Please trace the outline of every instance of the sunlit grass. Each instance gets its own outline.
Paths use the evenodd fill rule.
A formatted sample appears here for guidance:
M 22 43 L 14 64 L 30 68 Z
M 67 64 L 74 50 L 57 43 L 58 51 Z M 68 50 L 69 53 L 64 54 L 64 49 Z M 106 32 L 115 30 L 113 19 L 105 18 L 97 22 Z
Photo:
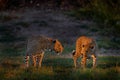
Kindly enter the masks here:
M 79 79 L 86 80 L 119 80 L 120 76 L 120 61 L 119 59 L 120 57 L 98 57 L 98 63 L 97 68 L 93 69 L 91 65 L 92 65 L 92 61 L 88 61 L 88 64 L 86 69 L 82 69 L 81 67 L 75 69 L 73 65 L 73 60 L 70 58 L 61 58 L 57 57 L 51 58 L 52 57 L 44 58 L 41 68 L 35 68 L 31 66 L 29 68 L 25 68 L 23 56 L 19 56 L 21 57 L 9 57 L 5 59 L 1 58 L 0 59 L 2 61 L 0 65 L 0 79 L 7 80 L 40 80 L 38 79 L 47 80 L 68 80 L 66 79 L 73 80 L 81 80 Z

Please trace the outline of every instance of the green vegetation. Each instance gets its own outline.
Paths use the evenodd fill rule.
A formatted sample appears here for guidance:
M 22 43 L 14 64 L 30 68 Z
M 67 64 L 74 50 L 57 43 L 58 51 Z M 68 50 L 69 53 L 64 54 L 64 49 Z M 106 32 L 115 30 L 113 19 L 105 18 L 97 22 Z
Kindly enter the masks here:
M 14 15 L 14 16 L 9 14 L 9 15 L 1 13 L 0 14 L 0 20 L 1 22 L 5 22 L 10 21 L 14 19 L 18 19 L 19 17 Z
M 75 51 L 75 45 L 69 46 L 71 45 L 64 45 L 65 48 L 63 54 L 67 54 L 73 51 L 74 49 Z M 75 43 L 74 42 L 74 44 L 75 44 Z
M 25 51 L 23 50 L 18 51 L 17 49 L 16 54 L 14 50 L 5 50 L 7 51 L 3 53 L 3 50 L 0 54 L 1 58 L 0 56 L 0 79 L 7 80 L 40 80 L 38 79 L 47 80 L 68 80 L 66 79 L 73 80 L 80 80 L 80 79 L 84 80 L 88 79 L 89 80 L 114 80 L 119 80 L 120 76 L 120 61 L 119 56 L 104 56 L 98 57 L 98 61 L 97 68 L 93 69 L 92 66 L 92 60 L 89 60 L 86 69 L 82 69 L 81 67 L 75 69 L 74 67 L 72 58 L 70 56 L 66 57 L 60 57 L 60 56 L 50 52 L 46 52 L 46 53 L 43 60 L 42 67 L 40 68 L 35 68 L 31 66 L 29 68 L 25 68 L 24 55 Z M 69 51 L 70 53 L 73 48 L 73 47 L 68 48 L 66 45 L 67 48 L 66 49 L 61 56 L 63 55 L 63 56 L 67 54 L 67 55 L 71 55 L 72 54 L 67 52 Z
M 75 17 L 80 20 L 84 20 L 93 21 L 97 23 L 99 25 L 97 26 L 98 30 L 100 30 L 104 32 L 101 35 L 111 36 L 112 35 L 116 37 L 119 37 L 120 31 L 120 6 L 119 8 L 120 1 L 116 0 L 117 1 L 109 0 L 93 0 L 90 2 L 91 3 L 83 7 L 71 10 L 72 11 L 67 11 L 66 14 L 71 16 Z
M 82 28 L 86 28 L 88 29 L 90 33 L 93 32 L 97 35 L 100 36 L 104 36 L 102 40 L 98 40 L 97 42 L 98 42 L 99 47 L 108 48 L 106 49 L 110 48 L 114 48 L 118 49 L 120 48 L 119 44 L 120 46 L 120 37 L 119 39 L 120 35 L 119 36 L 120 32 L 120 7 L 118 7 L 120 3 L 120 1 L 116 0 L 117 1 L 109 0 L 92 0 L 91 2 L 83 7 L 78 7 L 80 8 L 69 10 L 71 11 L 67 11 L 64 13 L 70 16 L 75 17 L 77 19 L 82 21 L 83 20 L 88 21 L 92 21 L 97 24 L 92 26 L 87 25 L 90 27 L 85 26 L 88 24 L 86 22 L 86 25 L 82 25 L 78 27 Z M 91 34 L 88 33 L 88 35 L 92 36 L 91 35 Z
M 90 65 L 92 64 L 90 61 L 86 69 L 79 68 L 75 69 L 73 65 L 73 62 L 71 58 L 61 58 L 57 57 L 51 58 L 44 58 L 41 68 L 37 68 L 31 67 L 27 69 L 25 69 L 23 62 L 23 56 L 20 57 L 10 57 L 4 58 L 6 57 L 1 57 L 0 60 L 2 60 L 0 67 L 0 78 L 4 80 L 40 80 L 38 79 L 47 80 L 57 80 L 55 79 L 61 80 L 65 80 L 69 79 L 70 80 L 81 80 L 79 79 L 86 80 L 104 80 L 119 80 L 120 76 L 120 61 L 119 59 L 120 57 L 99 57 L 98 60 L 98 65 L 96 69 L 92 69 Z
M 20 1 L 12 0 L 0 0 L 0 10 L 7 10 L 12 9 L 15 14 L 17 11 L 18 8 L 26 7 L 30 6 L 30 7 L 38 5 L 42 6 L 42 8 L 46 8 L 50 10 L 47 14 L 53 10 L 51 9 L 64 10 L 59 12 L 65 12 L 65 15 L 74 17 L 80 21 L 88 21 L 88 25 L 87 23 L 81 25 L 77 25 L 73 27 L 69 26 L 68 28 L 63 26 L 64 27 L 57 28 L 59 27 L 50 25 L 48 24 L 51 22 L 57 23 L 61 22 L 56 19 L 58 18 L 52 19 L 52 15 L 46 15 L 46 18 L 47 17 L 51 16 L 48 23 L 44 18 L 43 21 L 40 17 L 37 21 L 37 18 L 30 23 L 22 20 L 15 23 L 10 23 L 15 19 L 19 19 L 19 17 L 14 15 L 8 15 L 1 12 L 0 17 L 0 23 L 1 21 L 0 28 L 0 79 L 3 80 L 119 80 L 120 78 L 120 57 L 118 56 L 104 56 L 98 57 L 98 61 L 97 68 L 93 69 L 91 68 L 92 66 L 92 60 L 89 60 L 86 69 L 82 69 L 81 67 L 75 69 L 73 65 L 73 61 L 71 57 L 71 53 L 74 48 L 75 50 L 75 41 L 74 44 L 70 37 L 72 37 L 76 38 L 80 35 L 84 34 L 90 36 L 97 37 L 97 43 L 99 48 L 103 48 L 107 51 L 106 49 L 110 50 L 112 49 L 119 50 L 120 48 L 120 0 L 58 0 L 55 1 L 51 0 L 52 1 L 47 0 L 43 1 L 43 2 L 39 0 L 33 0 L 33 3 L 28 0 L 18 0 Z M 17 31 L 21 31 L 21 28 L 29 29 L 33 24 L 37 24 L 39 27 L 46 28 L 52 28 L 52 30 L 47 30 L 49 31 L 53 31 L 52 33 L 53 37 L 56 37 L 60 39 L 64 44 L 65 49 L 64 50 L 63 54 L 59 56 L 57 55 L 53 52 L 48 52 L 45 54 L 41 68 L 35 68 L 31 66 L 30 67 L 26 69 L 24 64 L 25 46 L 26 43 L 24 42 L 26 39 L 25 37 L 21 37 L 18 35 L 16 35 Z M 89 22 L 93 22 L 93 24 L 89 26 Z M 22 13 L 22 9 L 20 9 L 20 14 Z M 41 15 L 40 11 L 38 16 L 42 16 Z M 67 33 L 66 31 L 65 33 L 63 29 L 67 30 Z M 85 30 L 86 32 L 85 34 L 84 32 Z M 23 11 L 24 13 L 24 8 Z M 20 18 L 23 19 L 25 18 Z M 82 32 L 83 29 L 83 33 Z
M 81 67 L 75 69 L 74 67 L 72 58 L 70 57 L 71 53 L 68 53 L 72 51 L 74 46 L 68 47 L 69 46 L 65 46 L 66 48 L 64 52 L 60 56 L 55 54 L 54 52 L 46 52 L 46 53 L 43 60 L 42 67 L 40 68 L 35 68 L 31 66 L 29 68 L 25 68 L 25 64 L 24 60 L 25 50 L 23 49 L 21 50 L 7 47 L 5 48 L 9 50 L 7 50 L 1 51 L 0 54 L 0 79 L 7 80 L 40 80 L 38 79 L 45 80 L 68 80 L 66 79 L 73 80 L 81 80 L 79 79 L 86 80 L 106 80 L 119 80 L 120 76 L 120 61 L 119 56 L 104 56 L 98 57 L 98 61 L 97 68 L 93 69 L 92 66 L 92 60 L 89 60 L 86 69 L 82 69 Z M 67 57 L 63 56 L 66 55 L 67 55 Z
M 6 25 L 2 25 L 1 27 L 0 25 L 0 30 L 1 36 L 0 34 L 1 38 L 0 36 L 0 42 L 3 43 L 8 43 L 13 42 L 11 43 L 18 41 L 24 41 L 25 39 L 25 37 L 17 37 L 15 34 L 14 28 L 15 29 L 13 26 Z
M 26 22 L 22 21 L 24 22 L 19 22 L 14 25 L 20 25 L 25 28 L 28 28 L 30 25 L 30 23 Z
M 45 27 L 49 25 L 48 24 L 46 21 L 40 21 L 39 24 L 40 28 L 41 26 Z
M 1 15 L 0 14 L 0 18 L 3 22 L 12 20 L 12 17 L 11 16 L 3 15 L 5 16 Z

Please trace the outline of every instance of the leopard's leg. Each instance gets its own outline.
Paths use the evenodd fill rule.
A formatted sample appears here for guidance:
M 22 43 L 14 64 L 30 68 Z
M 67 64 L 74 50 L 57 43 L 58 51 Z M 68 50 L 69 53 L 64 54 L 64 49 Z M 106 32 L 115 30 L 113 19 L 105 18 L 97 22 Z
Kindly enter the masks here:
M 93 60 L 93 68 L 97 67 L 96 66 L 96 57 L 93 53 L 91 56 Z
M 81 62 L 82 69 L 83 68 L 87 67 L 86 66 L 86 64 L 87 56 L 86 55 L 83 55 Z
M 75 56 L 73 56 L 74 66 L 76 69 L 77 65 L 77 57 Z
M 36 67 L 37 57 L 36 55 L 32 55 L 32 63 L 34 67 Z
M 42 61 L 44 56 L 44 52 L 40 53 L 40 55 L 38 57 L 38 67 L 41 67 Z
M 29 67 L 29 57 L 30 56 L 26 55 L 25 60 L 26 67 Z

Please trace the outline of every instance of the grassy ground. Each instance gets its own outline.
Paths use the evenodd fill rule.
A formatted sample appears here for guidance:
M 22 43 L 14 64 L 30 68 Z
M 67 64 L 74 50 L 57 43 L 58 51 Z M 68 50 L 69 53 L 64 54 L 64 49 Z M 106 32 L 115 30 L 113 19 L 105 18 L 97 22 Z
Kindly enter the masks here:
M 62 14 L 64 13 L 45 11 L 28 9 L 28 10 L 21 12 L 23 11 L 13 12 L 9 12 L 13 15 L 6 14 L 3 11 L 0 15 L 0 45 L 0 79 L 3 80 L 69 80 L 82 80 L 119 80 L 120 78 L 120 61 L 119 56 L 114 57 L 110 56 L 108 56 L 108 50 L 110 50 L 110 53 L 113 55 L 119 54 L 120 42 L 119 36 L 119 21 L 116 25 L 115 31 L 112 31 L 115 29 L 111 29 L 115 27 L 108 28 L 109 21 L 108 17 L 104 20 L 108 20 L 107 24 L 106 21 L 101 22 L 99 22 L 99 18 L 102 21 L 102 13 L 99 17 L 101 18 L 96 17 L 98 16 L 91 16 L 90 20 L 82 20 L 82 16 L 84 16 L 84 15 L 89 17 L 89 14 L 83 14 L 85 13 L 83 12 L 88 13 L 85 9 L 78 11 L 79 12 L 74 11 L 70 13 L 70 12 L 65 15 Z M 25 69 L 24 64 L 24 58 L 25 52 L 26 42 L 25 42 L 27 37 L 33 35 L 44 35 L 51 36 L 54 38 L 60 39 L 62 42 L 65 48 L 63 53 L 62 56 L 58 56 L 54 54 L 49 53 L 45 55 L 41 68 L 35 68 L 31 67 L 27 69 Z M 101 54 L 106 54 L 107 56 L 99 56 L 98 59 L 98 64 L 96 69 L 92 69 L 92 60 L 88 61 L 88 64 L 86 69 L 79 68 L 75 69 L 73 65 L 73 61 L 70 54 L 67 53 L 70 53 L 74 48 L 75 50 L 75 42 L 77 38 L 82 35 L 86 35 L 95 38 L 98 44 L 99 49 L 100 47 Z M 73 17 L 81 18 L 80 20 L 67 16 L 68 15 L 75 16 Z M 94 17 L 98 18 L 98 22 L 94 21 Z M 92 17 L 93 17 L 93 21 L 90 21 Z M 118 31 L 115 35 L 113 33 Z M 97 15 L 97 12 L 93 13 Z M 81 13 L 81 15 L 78 14 Z
M 80 68 L 80 67 L 75 69 L 73 65 L 73 60 L 70 58 L 60 58 L 59 56 L 50 58 L 54 55 L 49 56 L 45 57 L 44 58 L 41 68 L 34 68 L 31 66 L 30 68 L 26 69 L 25 68 L 23 62 L 24 64 L 23 56 L 19 57 L 16 56 L 12 57 L 2 57 L 0 58 L 1 62 L 0 67 L 0 79 L 5 80 L 69 80 L 81 80 L 79 79 L 86 80 L 119 80 L 120 78 L 120 57 L 98 57 L 98 64 L 96 69 L 92 69 L 92 62 L 91 60 L 89 61 L 88 62 L 87 68 L 85 69 Z

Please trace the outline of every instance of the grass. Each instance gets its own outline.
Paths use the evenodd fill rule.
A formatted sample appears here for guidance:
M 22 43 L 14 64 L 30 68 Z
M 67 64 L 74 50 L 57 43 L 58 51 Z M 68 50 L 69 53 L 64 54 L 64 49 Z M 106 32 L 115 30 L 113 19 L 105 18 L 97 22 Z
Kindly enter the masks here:
M 115 1 L 109 0 L 108 1 L 109 2 L 112 4 L 115 4 L 116 7 L 113 7 L 109 4 L 107 4 L 107 1 L 105 1 L 97 0 L 93 0 L 93 2 L 91 1 L 90 5 L 92 6 L 88 6 L 84 7 L 69 11 L 68 11 L 64 13 L 70 16 L 77 18 L 75 19 L 83 20 L 92 21 L 97 23 L 98 24 L 99 24 L 99 26 L 98 26 L 96 26 L 102 30 L 100 31 L 104 31 L 102 32 L 106 34 L 102 34 L 108 36 L 108 35 L 110 36 L 112 35 L 116 37 L 119 37 L 118 33 L 119 35 L 120 33 L 120 24 L 116 24 L 119 23 L 120 19 L 120 15 L 119 12 L 120 14 L 119 8 L 116 1 L 116 3 L 113 2 Z M 100 26 L 101 24 L 103 25 L 101 26 Z M 118 3 L 119 5 L 119 0 Z
M 101 3 L 99 4 L 98 2 L 98 6 L 97 6 L 93 8 L 82 8 L 75 10 L 73 10 L 65 12 L 66 15 L 74 17 L 79 20 L 92 21 L 98 25 L 89 26 L 88 28 L 86 25 L 82 25 L 79 27 L 86 29 L 90 30 L 88 31 L 95 34 L 96 34 L 100 36 L 108 37 L 108 40 L 103 39 L 103 40 L 98 41 L 98 45 L 101 47 L 105 48 L 109 49 L 107 48 L 111 48 L 115 49 L 114 48 L 118 49 L 120 48 L 119 44 L 120 44 L 119 36 L 120 32 L 120 25 L 119 23 L 120 19 L 120 15 L 118 14 L 115 15 L 114 11 L 111 12 L 112 8 L 109 12 L 107 9 L 106 5 L 104 5 Z M 87 34 L 90 35 L 91 37 L 91 34 Z M 113 39 L 115 40 L 112 40 Z
M 74 45 L 70 46 L 72 45 L 64 45 L 65 48 L 63 54 L 66 54 L 72 52 L 74 49 L 75 51 L 75 43 Z
M 1 22 L 5 22 L 10 21 L 14 19 L 18 19 L 20 17 L 11 15 L 0 14 L 0 20 Z
M 30 25 L 30 23 L 22 21 L 17 23 L 14 25 L 19 25 L 25 28 L 28 28 Z
M 110 41 L 109 37 L 104 37 L 104 39 L 101 39 L 97 41 L 97 43 L 99 47 L 100 48 L 111 49 L 109 48 L 115 49 L 119 49 L 120 45 L 119 46 L 119 41 L 112 40 L 112 38 Z
M 32 67 L 32 66 L 27 69 L 24 67 L 24 61 L 23 56 L 12 56 L 10 57 L 0 57 L 1 62 L 0 63 L 0 79 L 5 80 L 69 80 L 67 79 L 72 80 L 90 80 L 119 80 L 120 76 L 120 57 L 98 57 L 98 64 L 96 69 L 93 69 L 91 68 L 92 62 L 91 60 L 89 61 L 86 69 L 79 68 L 81 67 L 75 69 L 73 65 L 73 60 L 70 58 L 66 58 L 54 57 L 51 58 L 50 56 L 44 57 L 43 63 L 41 68 L 36 68 Z M 50 55 L 53 56 L 55 55 Z
M 17 37 L 15 34 L 17 33 L 15 32 L 14 31 L 15 28 L 11 26 L 7 25 L 2 25 L 4 26 L 0 26 L 0 30 L 1 36 L 0 34 L 1 38 L 0 36 L 0 42 L 2 43 L 6 43 L 18 41 L 24 41 L 25 39 L 25 37 Z
M 24 38 L 19 38 L 13 35 L 13 33 L 9 25 L 7 28 L 3 26 L 0 27 L 0 32 L 3 34 L 0 40 L 1 43 L 7 43 L 3 46 L 5 47 L 0 53 L 0 79 L 3 80 L 119 80 L 120 78 L 120 61 L 119 56 L 113 57 L 112 56 L 108 57 L 108 56 L 103 57 L 98 57 L 98 64 L 96 69 L 92 69 L 92 60 L 89 61 L 86 69 L 82 69 L 81 67 L 75 69 L 73 65 L 73 61 L 72 59 L 67 57 L 68 58 L 62 57 L 64 58 L 57 56 L 53 56 L 56 54 L 48 54 L 52 52 L 49 52 L 49 53 L 45 55 L 41 68 L 36 68 L 32 67 L 32 66 L 27 69 L 24 67 L 24 56 L 25 51 L 20 50 L 20 51 L 16 48 L 12 47 L 14 46 L 8 43 L 14 42 L 13 43 L 19 40 L 24 41 Z M 66 14 L 69 15 L 81 20 L 89 20 L 97 23 L 99 27 L 93 26 L 94 27 L 90 26 L 90 27 L 84 24 L 82 25 L 74 26 L 78 28 L 78 31 L 76 30 L 75 29 L 76 33 L 72 34 L 73 36 L 78 35 L 79 29 L 79 28 L 86 29 L 90 29 L 91 32 L 97 32 L 101 31 L 99 35 L 109 36 L 108 37 L 112 35 L 115 36 L 119 36 L 120 28 L 119 20 L 120 18 L 119 14 L 113 14 L 107 10 L 105 6 L 100 6 L 103 4 L 97 4 L 99 5 L 94 8 L 83 8 L 76 10 L 71 11 Z M 97 42 L 100 48 L 111 48 L 111 46 L 119 49 L 119 44 L 117 44 L 119 41 L 120 40 L 115 37 L 115 42 L 111 40 L 107 39 L 103 37 L 103 39 L 98 41 Z M 0 18 L 2 22 L 6 22 L 16 18 L 13 17 L 8 15 L 0 15 Z M 28 29 L 31 24 L 27 22 L 22 21 L 17 23 L 16 22 L 15 26 L 21 26 Z M 64 49 L 64 53 L 61 55 L 67 55 L 67 53 L 72 52 L 72 51 L 75 47 L 75 45 L 71 46 L 67 46 L 65 45 L 66 49 Z M 41 27 L 47 27 L 48 25 L 49 24 L 45 21 L 38 21 L 36 20 L 31 23 L 35 23 L 37 24 Z M 59 35 L 61 31 L 57 31 L 57 29 L 54 30 L 54 32 L 59 33 L 54 35 L 57 36 Z M 61 38 L 65 40 L 62 42 L 67 41 L 64 43 L 69 43 L 67 40 L 67 38 Z M 75 32 L 74 31 L 73 27 L 71 30 L 71 28 L 66 30 L 71 31 Z M 72 36 L 68 34 L 68 38 L 70 36 Z M 0 50 L 2 48 L 4 48 L 0 46 Z M 56 23 L 56 20 L 52 20 L 55 21 Z
M 86 69 L 82 69 L 81 67 L 75 69 L 73 65 L 73 61 L 72 58 L 68 58 L 56 56 L 55 56 L 54 52 L 53 54 L 50 54 L 51 52 L 45 54 L 43 61 L 42 66 L 41 68 L 36 68 L 32 67 L 32 66 L 27 69 L 24 67 L 24 56 L 25 50 L 24 50 L 21 52 L 11 47 L 12 48 L 7 48 L 7 46 L 5 50 L 0 53 L 0 79 L 5 80 L 69 80 L 81 80 L 79 79 L 86 80 L 119 80 L 120 78 L 120 61 L 119 56 L 114 57 L 112 56 L 106 56 L 98 57 L 98 64 L 96 69 L 92 69 L 92 60 L 89 60 Z M 64 45 L 66 47 L 62 55 L 66 55 L 74 49 L 75 45 L 71 46 Z
M 39 24 L 39 26 L 44 26 L 44 27 L 48 26 L 48 23 L 45 21 L 40 21 Z

